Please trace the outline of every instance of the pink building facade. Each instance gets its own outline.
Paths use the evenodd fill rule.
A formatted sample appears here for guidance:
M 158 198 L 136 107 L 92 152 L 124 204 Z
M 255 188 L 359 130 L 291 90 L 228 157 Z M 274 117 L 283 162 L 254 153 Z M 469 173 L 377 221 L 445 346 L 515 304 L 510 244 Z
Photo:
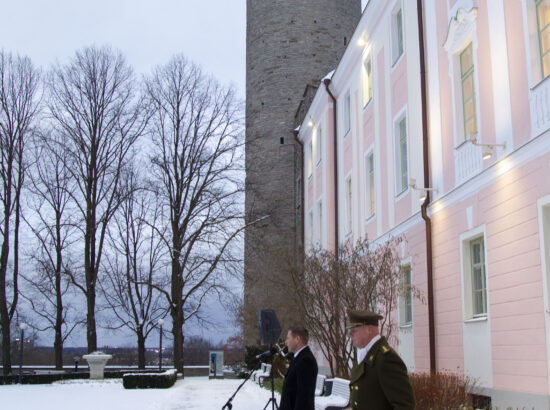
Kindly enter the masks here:
M 319 88 L 297 135 L 304 146 L 304 213 L 306 249 L 315 245 L 334 250 L 335 244 L 366 237 L 378 243 L 403 234 L 407 241 L 401 249 L 402 263 L 412 283 L 426 293 L 428 289 L 426 223 L 421 214 L 422 198 L 428 188 L 427 216 L 431 219 L 435 368 L 464 373 L 478 380 L 481 394 L 492 398 L 492 406 L 550 409 L 550 77 L 550 0 L 423 0 L 423 13 L 429 159 L 428 186 L 424 186 L 425 176 L 421 88 L 421 65 L 417 1 L 408 0 L 370 0 L 340 63 Z M 414 300 L 411 306 L 399 307 L 399 351 L 411 371 L 430 371 L 429 316 L 427 303 Z

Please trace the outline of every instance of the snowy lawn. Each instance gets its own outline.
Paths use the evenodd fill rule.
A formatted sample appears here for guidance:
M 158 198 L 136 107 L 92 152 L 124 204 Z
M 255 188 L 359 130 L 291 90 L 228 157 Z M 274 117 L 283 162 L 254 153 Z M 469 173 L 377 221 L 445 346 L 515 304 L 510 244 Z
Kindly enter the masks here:
M 239 379 L 226 379 L 210 380 L 206 377 L 189 377 L 183 380 L 178 380 L 172 388 L 166 389 L 140 389 L 128 390 L 123 388 L 121 379 L 100 381 L 78 380 L 59 382 L 49 385 L 14 385 L 0 386 L 0 401 L 2 409 L 49 410 L 134 410 L 138 409 L 149 410 L 175 410 L 184 409 L 203 410 L 221 409 L 243 380 Z M 270 391 L 262 388 L 251 381 L 247 381 L 232 401 L 234 410 L 262 410 L 271 396 Z M 277 404 L 281 400 L 276 392 Z

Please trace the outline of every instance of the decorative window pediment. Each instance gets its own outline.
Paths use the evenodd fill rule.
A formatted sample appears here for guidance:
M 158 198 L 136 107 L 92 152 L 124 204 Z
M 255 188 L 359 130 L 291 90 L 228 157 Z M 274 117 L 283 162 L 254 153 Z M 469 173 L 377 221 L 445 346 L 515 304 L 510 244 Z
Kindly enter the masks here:
M 467 11 L 462 8 L 458 8 L 457 15 L 450 20 L 446 41 L 443 46 L 447 52 L 451 52 L 459 47 L 464 42 L 468 35 L 474 31 L 476 23 L 478 7 L 474 7 L 468 11 Z

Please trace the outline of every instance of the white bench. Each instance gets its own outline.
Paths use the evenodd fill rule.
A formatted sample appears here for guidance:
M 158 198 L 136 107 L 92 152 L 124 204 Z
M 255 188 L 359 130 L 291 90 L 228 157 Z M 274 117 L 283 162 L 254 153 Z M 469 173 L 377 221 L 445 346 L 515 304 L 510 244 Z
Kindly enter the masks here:
M 261 365 L 260 369 L 255 370 L 252 374 L 251 379 L 256 382 L 258 382 L 257 378 L 259 374 L 263 374 L 265 371 L 266 364 L 265 363 L 261 363 Z
M 315 410 L 323 410 L 334 407 L 339 408 L 346 408 L 349 404 L 350 393 L 349 386 L 349 380 L 338 378 L 334 378 L 332 381 L 332 393 L 328 396 L 319 396 L 315 397 Z
M 257 376 L 257 380 L 258 384 L 262 385 L 262 383 L 266 378 L 270 377 L 271 373 L 271 364 L 267 364 L 265 368 L 265 371 Z
M 317 375 L 315 390 L 315 396 L 320 396 L 323 394 L 324 390 L 324 385 L 326 378 L 326 376 L 317 374 L 319 375 Z

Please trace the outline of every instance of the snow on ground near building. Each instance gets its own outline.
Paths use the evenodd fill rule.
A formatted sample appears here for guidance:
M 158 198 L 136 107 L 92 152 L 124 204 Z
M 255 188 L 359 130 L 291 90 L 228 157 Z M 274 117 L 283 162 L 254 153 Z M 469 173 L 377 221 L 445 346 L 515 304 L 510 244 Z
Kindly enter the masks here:
M 210 380 L 206 377 L 189 377 L 183 380 L 178 380 L 172 388 L 166 389 L 136 389 L 130 390 L 124 389 L 120 379 L 99 381 L 81 380 L 74 380 L 56 383 L 49 385 L 16 385 L 0 386 L 0 404 L 1 409 L 50 410 L 116 410 L 209 410 L 216 409 L 220 410 L 242 382 L 242 379 L 226 379 Z M 271 395 L 270 391 L 262 388 L 248 380 L 232 400 L 234 410 L 258 410 L 264 408 Z M 276 393 L 277 403 L 281 400 Z

